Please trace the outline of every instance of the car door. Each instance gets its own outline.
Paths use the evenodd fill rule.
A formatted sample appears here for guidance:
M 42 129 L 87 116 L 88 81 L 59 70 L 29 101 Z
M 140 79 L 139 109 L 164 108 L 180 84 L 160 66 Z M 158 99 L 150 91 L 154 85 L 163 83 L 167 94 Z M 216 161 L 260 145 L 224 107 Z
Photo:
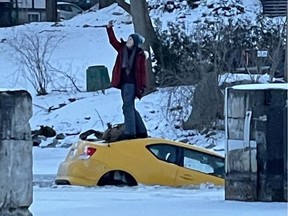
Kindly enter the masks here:
M 194 185 L 208 184 L 219 185 L 224 185 L 224 179 L 225 165 L 224 158 L 212 155 L 195 150 L 180 147 L 180 165 L 177 171 L 175 182 L 175 186 Z
M 175 177 L 178 169 L 178 165 L 176 165 L 177 161 L 177 156 L 179 151 L 177 146 L 172 145 L 168 144 L 158 143 L 160 144 L 154 144 L 147 146 L 147 148 L 151 153 L 154 157 L 152 158 L 151 163 L 153 160 L 153 165 L 150 167 L 148 176 L 146 176 L 152 184 L 156 184 L 174 186 L 175 182 Z

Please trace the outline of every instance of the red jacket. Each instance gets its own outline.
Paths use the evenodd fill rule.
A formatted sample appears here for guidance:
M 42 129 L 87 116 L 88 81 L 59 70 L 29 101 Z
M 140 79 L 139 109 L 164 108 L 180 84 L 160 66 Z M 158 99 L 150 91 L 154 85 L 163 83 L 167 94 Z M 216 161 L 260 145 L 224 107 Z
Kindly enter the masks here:
M 112 27 L 108 28 L 106 28 L 108 35 L 110 44 L 114 47 L 114 49 L 118 52 L 115 64 L 113 68 L 112 75 L 111 86 L 120 89 L 121 87 L 121 68 L 123 55 L 122 52 L 125 45 L 125 43 L 121 38 L 121 42 L 119 42 L 116 38 Z M 135 67 L 136 89 L 136 97 L 141 98 L 145 88 L 146 88 L 147 84 L 146 74 L 147 72 L 146 61 L 146 57 L 144 51 L 142 50 L 136 55 L 135 63 Z

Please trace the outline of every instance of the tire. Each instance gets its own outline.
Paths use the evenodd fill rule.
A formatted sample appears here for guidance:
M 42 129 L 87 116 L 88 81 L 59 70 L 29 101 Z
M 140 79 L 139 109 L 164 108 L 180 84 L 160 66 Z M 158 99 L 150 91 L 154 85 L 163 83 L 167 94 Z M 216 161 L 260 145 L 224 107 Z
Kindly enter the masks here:
M 111 185 L 118 186 L 136 186 L 138 185 L 136 180 L 133 177 L 133 176 L 128 173 L 124 171 L 121 171 L 117 170 L 115 171 L 111 171 L 103 175 L 100 179 L 97 184 L 99 186 Z

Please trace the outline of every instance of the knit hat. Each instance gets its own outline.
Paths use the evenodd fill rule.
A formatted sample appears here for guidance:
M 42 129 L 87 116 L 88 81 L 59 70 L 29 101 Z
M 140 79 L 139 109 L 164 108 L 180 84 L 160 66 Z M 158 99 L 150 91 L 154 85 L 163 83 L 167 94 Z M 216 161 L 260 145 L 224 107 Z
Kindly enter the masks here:
M 135 47 L 138 47 L 145 42 L 145 38 L 141 35 L 137 33 L 133 33 L 135 34 L 131 34 L 130 37 L 132 37 L 134 44 Z

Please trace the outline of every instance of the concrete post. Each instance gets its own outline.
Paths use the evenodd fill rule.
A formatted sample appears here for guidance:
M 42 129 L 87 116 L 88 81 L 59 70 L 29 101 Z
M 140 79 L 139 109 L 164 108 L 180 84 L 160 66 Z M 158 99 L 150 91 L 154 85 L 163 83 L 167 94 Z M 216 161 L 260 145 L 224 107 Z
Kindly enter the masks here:
M 27 91 L 21 90 L 9 91 L 0 89 L 0 167 L 0 216 L 29 216 L 33 215 L 29 211 L 28 207 L 32 204 L 33 194 L 33 187 L 32 182 L 33 178 L 32 171 L 32 148 L 31 131 L 29 121 L 32 116 L 32 100 L 31 96 Z

